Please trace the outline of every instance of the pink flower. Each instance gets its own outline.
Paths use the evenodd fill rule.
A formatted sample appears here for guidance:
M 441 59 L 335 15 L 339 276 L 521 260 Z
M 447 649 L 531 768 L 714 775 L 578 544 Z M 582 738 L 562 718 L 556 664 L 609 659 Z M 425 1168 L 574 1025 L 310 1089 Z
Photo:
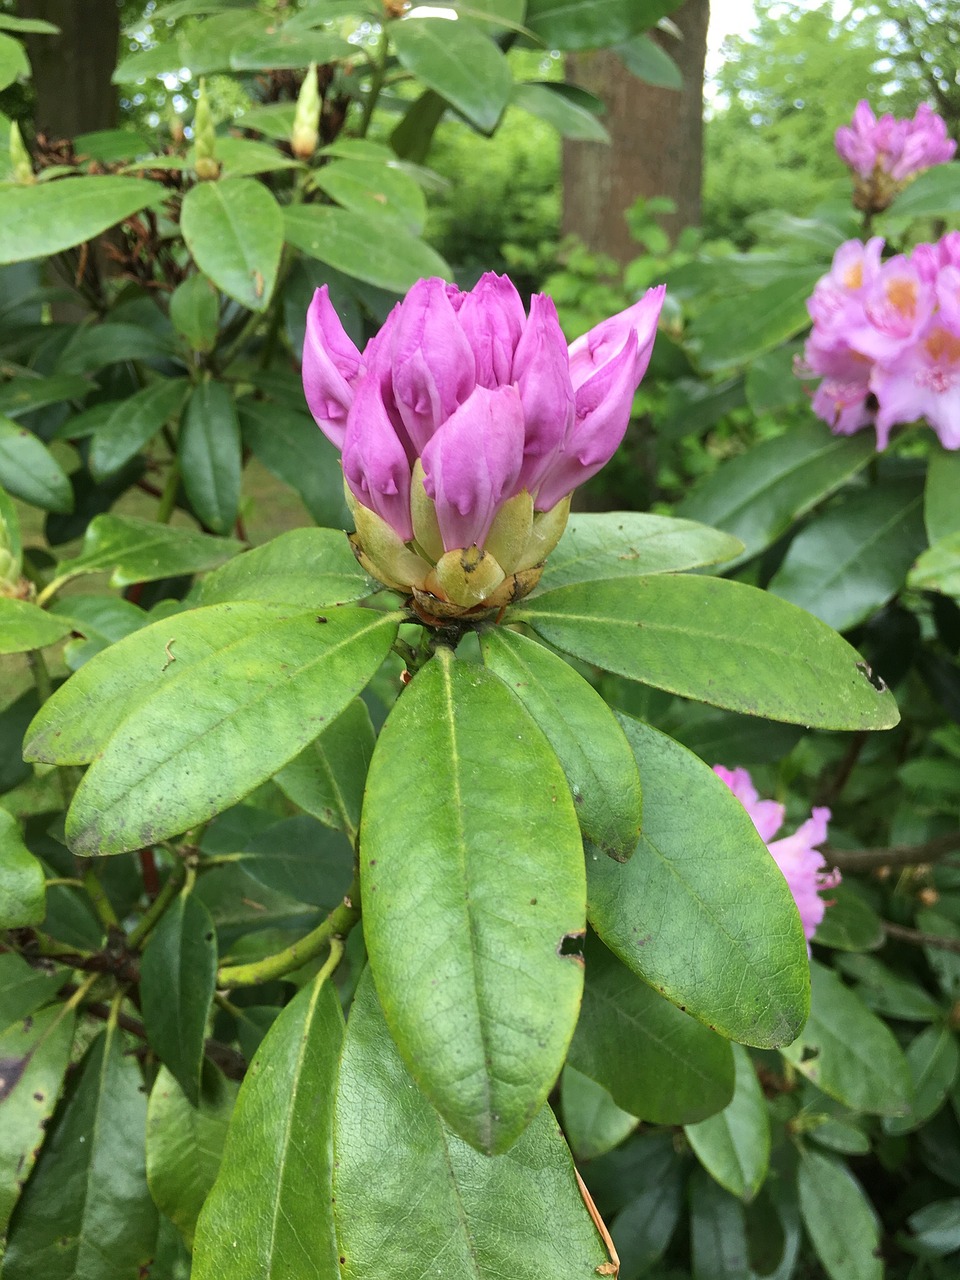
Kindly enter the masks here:
M 861 209 L 879 211 L 887 207 L 905 183 L 923 170 L 952 159 L 957 143 L 947 137 L 946 123 L 929 106 L 921 103 L 912 119 L 897 119 L 888 113 L 876 118 L 868 102 L 859 101 L 850 125 L 838 127 L 835 138 L 837 152 L 855 175 L 854 204 Z
M 828 871 L 825 857 L 815 848 L 826 840 L 830 810 L 822 807 L 813 808 L 811 816 L 790 836 L 776 840 L 771 839 L 784 823 L 785 807 L 771 800 L 760 800 L 747 769 L 739 768 L 731 770 L 717 764 L 714 771 L 742 803 L 785 878 L 798 907 L 805 936 L 809 943 L 823 919 L 828 903 L 820 895 L 821 890 L 835 888 L 840 882 L 840 872 L 835 869 Z

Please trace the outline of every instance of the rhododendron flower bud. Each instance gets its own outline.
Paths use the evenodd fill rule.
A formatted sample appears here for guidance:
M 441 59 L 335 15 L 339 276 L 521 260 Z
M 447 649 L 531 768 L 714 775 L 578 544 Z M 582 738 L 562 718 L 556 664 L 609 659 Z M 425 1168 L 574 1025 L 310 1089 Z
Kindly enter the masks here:
M 841 158 L 852 170 L 855 176 L 854 204 L 860 209 L 876 212 L 886 209 L 906 182 L 923 170 L 950 160 L 956 151 L 956 143 L 947 137 L 946 123 L 926 103 L 919 106 L 913 119 L 897 119 L 888 113 L 877 119 L 867 101 L 859 101 L 850 125 L 838 127 L 835 137 L 836 149 Z
M 354 550 L 367 571 L 387 585 L 412 595 L 416 607 L 427 620 L 495 609 L 523 596 L 537 584 L 544 560 L 563 534 L 572 491 L 611 458 L 626 430 L 636 389 L 649 361 L 665 289 L 651 289 L 637 304 L 602 324 L 568 348 L 551 299 L 535 294 L 528 315 L 509 279 L 488 273 L 467 293 L 437 278 L 418 281 L 361 353 L 345 333 L 324 287 L 318 290 L 308 311 L 303 363 L 304 394 L 317 424 L 341 451 L 347 498 L 355 521 Z
M 840 882 L 840 871 L 827 869 L 825 857 L 815 848 L 826 840 L 830 809 L 814 807 L 810 818 L 801 825 L 793 835 L 776 840 L 772 839 L 784 823 L 785 807 L 774 801 L 760 799 L 748 771 L 744 768 L 728 769 L 717 764 L 714 771 L 742 803 L 785 878 L 797 905 L 808 944 L 823 919 L 828 904 L 821 896 L 821 890 L 835 888 Z

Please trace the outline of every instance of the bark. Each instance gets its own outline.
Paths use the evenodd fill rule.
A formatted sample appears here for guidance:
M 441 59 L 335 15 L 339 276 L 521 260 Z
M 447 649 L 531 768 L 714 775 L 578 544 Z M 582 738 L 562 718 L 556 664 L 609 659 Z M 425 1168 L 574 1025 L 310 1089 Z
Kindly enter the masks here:
M 35 128 L 52 139 L 72 138 L 81 133 L 115 127 L 118 114 L 118 97 L 111 78 L 117 59 L 120 28 L 120 15 L 117 0 L 20 0 L 18 11 L 22 17 L 45 19 L 60 27 L 60 36 L 27 36 L 26 43 L 32 66 L 36 99 Z
M 684 80 L 682 92 L 652 86 L 635 78 L 611 50 L 569 56 L 568 77 L 601 98 L 608 107 L 604 121 L 611 136 L 611 145 L 566 141 L 563 148 L 564 234 L 577 234 L 589 247 L 625 263 L 637 256 L 637 244 L 631 237 L 623 214 L 639 197 L 668 196 L 677 204 L 676 214 L 661 221 L 673 238 L 686 226 L 699 224 L 702 173 L 703 77 L 710 0 L 687 0 L 670 18 L 682 32 L 682 41 L 662 32 L 651 33 L 678 65 Z

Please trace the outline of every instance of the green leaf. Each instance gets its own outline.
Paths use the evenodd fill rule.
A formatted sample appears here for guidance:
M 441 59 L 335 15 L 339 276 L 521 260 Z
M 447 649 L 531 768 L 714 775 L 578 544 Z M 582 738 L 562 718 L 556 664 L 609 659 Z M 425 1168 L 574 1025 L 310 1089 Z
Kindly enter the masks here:
M 0 1035 L 0 1061 L 4 1073 L 0 1086 L 0 1239 L 4 1235 L 13 1209 L 31 1172 L 44 1138 L 44 1132 L 58 1100 L 69 1061 L 75 1022 L 74 1012 L 62 1006 L 54 1006 L 9 1025 Z M 1 956 L 4 961 L 14 957 Z
M 577 513 L 571 516 L 560 542 L 548 558 L 538 593 L 561 586 L 600 579 L 642 576 L 655 573 L 673 572 L 716 563 L 733 558 L 742 548 L 737 540 L 715 529 L 686 520 L 635 512 Z
M 314 613 L 279 616 L 264 606 L 248 606 L 247 617 L 252 625 L 231 644 L 212 651 L 207 658 L 181 668 L 171 662 L 158 686 L 139 700 L 80 783 L 67 817 L 67 835 L 73 851 L 82 854 L 125 852 L 181 832 L 236 803 L 300 752 L 366 685 L 387 654 L 396 633 L 397 616 L 348 607 L 330 610 L 322 625 Z M 207 633 L 219 615 L 210 610 L 172 617 L 153 639 L 170 654 L 181 636 L 184 649 L 191 638 Z
M 187 246 L 199 269 L 213 281 L 219 289 L 252 311 L 262 312 L 268 309 L 276 283 L 283 240 L 283 218 L 279 205 L 266 187 L 254 179 L 237 178 L 199 183 L 188 191 L 181 210 L 181 230 Z
M 167 336 L 161 338 L 153 331 L 139 324 L 107 322 L 78 327 L 65 347 L 58 363 L 58 370 L 64 374 L 89 374 L 109 365 L 124 361 L 170 359 L 171 345 Z
M 60 29 L 53 24 L 44 20 L 24 18 L 5 13 L 0 16 L 0 28 L 25 33 L 56 35 L 60 34 Z
M 849 496 L 813 519 L 793 540 L 782 563 L 767 586 L 769 591 L 811 612 L 839 631 L 846 631 L 865 620 L 902 589 L 906 574 L 925 544 L 922 511 L 922 495 L 914 481 L 889 482 Z
M 616 674 L 727 709 L 818 728 L 857 729 L 892 727 L 900 719 L 892 695 L 883 687 L 877 688 L 865 663 L 841 637 L 811 615 L 769 594 L 737 582 L 701 576 L 661 575 L 577 584 L 548 591 L 511 609 L 511 620 L 525 622 L 550 643 L 580 659 Z
M 163 200 L 167 193 L 160 184 L 140 179 L 106 175 L 73 177 L 34 185 L 7 185 L 0 187 L 0 264 L 51 256 L 73 246 L 89 240 L 150 204 Z
M 628 1199 L 612 1223 L 611 1233 L 622 1262 L 623 1278 L 643 1276 L 664 1254 L 674 1233 L 685 1205 L 685 1168 L 674 1148 L 672 1135 L 662 1132 L 645 1135 L 630 1145 L 638 1158 L 629 1168 Z
M 281 1013 L 262 1042 L 242 1084 L 227 1135 L 219 1174 L 197 1221 L 192 1280 L 236 1280 L 241 1274 L 263 1280 L 289 1280 L 302 1276 L 317 1280 L 339 1280 L 331 1194 L 334 1095 L 343 1026 L 340 1004 L 331 985 L 319 978 L 307 987 Z
M 0 539 L 12 559 L 8 572 L 11 579 L 15 581 L 22 572 L 22 538 L 19 517 L 16 506 L 4 489 L 0 485 Z
M 690 1228 L 691 1240 L 692 1280 L 751 1280 L 751 1275 L 746 1227 L 742 1205 L 702 1170 L 696 1169 L 690 1180 L 689 1191 L 691 1210 Z
M 170 296 L 169 309 L 171 323 L 178 334 L 184 337 L 193 350 L 207 354 L 214 349 L 219 331 L 220 305 L 218 290 L 202 272 L 194 272 L 181 282 Z
M 65 980 L 65 971 L 58 969 L 50 970 L 33 968 L 14 952 L 0 953 L 0 1031 L 4 1030 L 13 1023 L 31 1013 L 52 999 Z
M 466 20 L 452 21 L 439 17 L 411 17 L 390 25 L 389 30 L 400 65 L 425 85 L 443 97 L 481 131 L 488 133 L 493 131 L 510 98 L 513 82 L 509 65 L 495 42 Z
M 544 1107 L 509 1151 L 496 1157 L 483 1156 L 453 1134 L 413 1083 L 387 1030 L 369 973 L 363 975 L 351 1011 L 340 1071 L 335 1120 L 334 1205 L 343 1280 L 409 1280 L 413 1277 L 440 1274 L 461 1280 L 488 1280 L 509 1276 L 511 1280 L 596 1280 L 596 1269 L 608 1260 L 576 1185 L 573 1163 L 548 1107 Z
M 0 413 L 13 418 L 49 405 L 75 399 L 81 400 L 92 390 L 93 384 L 85 378 L 57 374 L 49 377 L 34 377 L 18 376 L 0 387 Z M 2 189 L 0 189 L 0 203 L 2 203 Z M 0 238 L 4 232 L 0 229 Z
M 763 442 L 724 463 L 678 507 L 678 514 L 727 531 L 745 544 L 744 559 L 765 549 L 784 533 L 792 523 L 853 476 L 875 456 L 874 442 L 864 436 L 835 437 L 820 423 L 794 428 L 774 440 Z
M 939 1004 L 915 982 L 896 974 L 875 957 L 856 954 L 839 956 L 838 963 L 844 974 L 856 980 L 858 995 L 870 1009 L 890 1017 L 906 1021 L 930 1022 L 937 1019 L 941 1012 Z
M 73 495 L 69 480 L 60 465 L 40 440 L 29 430 L 0 415 L 0 482 L 10 493 L 26 502 L 44 509 L 64 513 L 73 509 Z
M 290 899 L 331 910 L 341 902 L 351 883 L 351 851 L 347 841 L 312 817 L 301 814 L 281 821 L 242 842 L 238 860 L 243 870 L 261 885 L 287 895 Z
M 939 164 L 918 175 L 905 190 L 898 194 L 888 215 L 894 218 L 948 217 L 960 211 L 960 174 L 953 164 Z
M 830 904 L 821 923 L 817 928 L 813 941 L 819 944 L 845 951 L 860 951 L 878 948 L 884 944 L 885 936 L 880 918 L 853 886 L 841 884 L 830 891 L 829 898 Z
M 388 1023 L 414 1076 L 453 1130 L 487 1153 L 505 1151 L 533 1119 L 557 1077 L 575 1024 L 583 981 L 582 960 L 564 952 L 566 940 L 584 931 L 584 887 L 580 836 L 566 779 L 543 733 L 498 678 L 481 667 L 455 660 L 443 647 L 418 673 L 392 710 L 376 744 L 364 798 L 360 840 L 365 941 Z
M 335 159 L 313 173 L 313 184 L 344 208 L 377 218 L 383 222 L 394 221 L 414 235 L 421 234 L 426 220 L 426 200 L 421 187 L 409 174 L 396 167 L 396 157 L 388 151 L 388 163 L 345 158 Z
M 912 1078 L 912 1094 L 910 1110 L 905 1117 L 884 1117 L 883 1128 L 887 1133 L 898 1134 L 912 1132 L 932 1117 L 944 1103 L 955 1081 L 960 1063 L 960 1054 L 953 1031 L 947 1026 L 932 1026 L 926 1028 L 917 1035 L 906 1049 L 906 1058 Z
M 744 364 L 807 328 L 810 322 L 806 304 L 827 264 L 819 260 L 813 263 L 783 268 L 776 279 L 745 297 L 741 294 L 726 297 L 706 307 L 692 322 L 689 339 L 699 356 L 700 367 L 708 372 Z
M 798 1190 L 801 1215 L 816 1254 L 831 1280 L 882 1280 L 884 1267 L 881 1255 L 879 1225 L 872 1207 L 860 1185 L 846 1167 L 835 1159 L 804 1148 L 798 1174 Z
M 59 641 L 73 629 L 69 620 L 53 616 L 29 601 L 0 596 L 0 654 L 18 653 L 44 648 Z
M 584 836 L 616 860 L 625 861 L 633 854 L 639 836 L 642 806 L 640 780 L 630 747 L 612 712 L 594 688 L 566 663 L 539 644 L 503 627 L 484 632 L 481 643 L 485 665 L 504 681 L 540 727 L 561 763 L 574 801 L 577 818 Z
M 594 1159 L 616 1147 L 635 1130 L 639 1122 L 637 1118 L 618 1107 L 607 1090 L 568 1064 L 564 1068 L 561 1076 L 560 1093 L 564 1131 L 577 1158 L 583 1160 Z
M 569 1063 L 607 1089 L 618 1106 L 643 1120 L 661 1124 L 686 1124 L 705 1118 L 729 1104 L 734 1087 L 734 1065 L 729 1043 L 666 1001 L 592 938 L 586 949 L 586 974 L 582 1009 L 568 1057 Z
M 646 35 L 640 35 L 615 47 L 614 51 L 632 74 L 649 85 L 680 91 L 683 87 L 683 77 L 676 63 L 656 42 Z
M 369 712 L 363 702 L 358 699 L 350 703 L 331 725 L 276 775 L 275 781 L 287 797 L 302 809 L 327 825 L 344 831 L 351 843 L 355 843 L 367 773 L 376 740 Z
M 528 0 L 525 24 L 550 49 L 570 50 L 603 48 L 625 41 L 641 30 L 655 25 L 657 21 L 676 6 L 670 0 Z
M 146 1174 L 152 1198 L 159 1209 L 174 1222 L 188 1245 L 192 1247 L 198 1216 L 217 1176 L 228 1126 L 237 1094 L 237 1085 L 230 1081 L 210 1062 L 205 1061 L 203 1071 L 203 1080 L 197 1107 L 191 1104 L 165 1066 L 160 1069 L 149 1098 L 146 1131 Z
M 102 514 L 95 517 L 87 528 L 81 553 L 78 557 L 62 561 L 57 567 L 57 581 L 62 583 L 86 574 L 105 572 L 110 574 L 110 585 L 119 589 L 137 582 L 190 574 L 214 567 L 243 550 L 243 544 L 233 539 L 212 537 L 189 529 L 173 527 L 134 517 Z
M 923 1256 L 944 1256 L 960 1249 L 960 1198 L 930 1202 L 909 1216 L 907 1223 L 913 1236 L 906 1241 L 900 1239 L 911 1251 Z
M 326 64 L 355 55 L 355 47 L 332 32 L 304 31 L 292 29 L 292 24 L 288 23 L 270 29 L 266 36 L 249 36 L 238 42 L 230 51 L 230 68 L 235 71 L 261 71 L 275 69 L 301 69 L 311 61 Z
M 88 1049 L 79 1072 L 68 1084 L 65 1099 L 47 1136 L 34 1171 L 13 1216 L 4 1263 L 4 1280 L 97 1280 L 128 1280 L 150 1261 L 157 1234 L 157 1215 L 145 1182 L 143 1135 L 146 1118 L 146 1100 L 136 1059 L 125 1054 L 121 1032 L 110 1023 Z
M 557 86 L 552 82 L 537 83 L 526 82 L 513 85 L 510 105 L 545 121 L 563 137 L 572 140 L 610 143 L 610 134 L 603 124 L 591 111 L 557 91 Z
M 141 994 L 144 1022 L 151 1047 L 176 1080 L 192 1106 L 198 1106 L 207 1022 L 216 985 L 217 945 L 213 922 L 204 904 L 192 894 L 180 894 L 166 911 L 150 936 L 141 962 Z
M 353 602 L 370 594 L 377 587 L 359 567 L 346 536 L 341 532 L 329 529 L 296 529 L 280 535 L 268 543 L 232 560 L 206 577 L 200 585 L 197 594 L 198 603 L 206 605 L 233 600 L 247 600 L 309 608 Z
M 421 277 L 433 276 L 450 277 L 450 268 L 435 251 L 418 239 L 397 228 L 391 228 L 389 235 L 384 235 L 382 224 L 373 217 L 333 206 L 300 204 L 285 209 L 285 235 L 287 241 L 309 257 L 333 267 L 348 276 L 396 293 L 404 293 Z
M 907 586 L 915 590 L 937 591 L 955 598 L 960 598 L 960 529 L 942 537 L 920 555 L 907 577 Z
M 247 138 L 241 138 L 230 135 L 218 135 L 216 143 L 216 159 L 222 165 L 222 178 L 246 177 L 286 169 L 301 168 L 301 162 L 285 154 L 272 145 Z M 195 160 L 195 149 L 188 153 L 188 160 Z
M 740 1045 L 733 1045 L 736 1080 L 733 1098 L 723 1111 L 696 1124 L 685 1126 L 685 1134 L 700 1162 L 715 1181 L 741 1200 L 749 1202 L 758 1192 L 766 1176 L 770 1152 L 770 1127 L 765 1100 L 750 1055 Z
M 155 382 L 115 406 L 104 424 L 94 432 L 89 455 L 89 467 L 94 478 L 99 480 L 116 472 L 153 438 L 168 421 L 178 415 L 189 385 L 186 379 L 170 378 Z
M 313 520 L 328 528 L 353 528 L 353 522 L 344 502 L 343 477 L 338 452 L 308 415 L 270 402 L 245 399 L 238 405 L 243 442 L 276 477 L 297 490 Z
M 448 105 L 444 98 L 428 88 L 409 106 L 399 124 L 394 128 L 389 137 L 390 146 L 399 158 L 415 164 L 423 164 L 427 159 L 437 127 L 447 111 Z
M 44 918 L 46 910 L 45 897 L 45 881 L 42 867 L 23 841 L 18 823 L 14 817 L 4 809 L 0 809 L 0 928 L 7 929 L 39 924 Z
M 911 1097 L 910 1073 L 904 1056 L 891 1032 L 831 970 L 813 962 L 811 966 L 812 997 L 810 1017 L 797 1039 L 781 1050 L 784 1057 L 823 1092 L 854 1110 L 883 1115 L 903 1115 L 908 1111 Z
M 739 802 L 713 772 L 694 755 L 648 725 L 620 717 L 636 757 L 644 790 L 644 822 L 639 847 L 630 862 L 620 866 L 596 854 L 588 858 L 588 917 L 599 935 L 621 961 L 667 998 L 726 1037 L 765 1048 L 792 1041 L 807 1016 L 808 982 L 805 944 L 797 910 L 781 873 Z
M 928 540 L 931 545 L 950 535 L 960 533 L 960 512 L 955 499 L 960 483 L 960 453 L 934 447 L 929 458 L 924 495 L 924 519 Z
M 180 432 L 178 449 L 184 488 L 195 514 L 212 532 L 225 535 L 233 528 L 239 509 L 242 467 L 242 454 L 239 424 L 232 392 L 223 382 L 207 379 L 194 389 L 187 404 Z

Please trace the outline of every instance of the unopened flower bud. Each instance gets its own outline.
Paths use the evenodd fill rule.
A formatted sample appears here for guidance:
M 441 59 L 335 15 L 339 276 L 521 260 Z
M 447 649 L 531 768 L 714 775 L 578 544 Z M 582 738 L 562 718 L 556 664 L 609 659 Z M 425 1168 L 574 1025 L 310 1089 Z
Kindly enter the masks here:
M 199 84 L 199 91 L 195 111 L 193 127 L 194 131 L 194 168 L 197 176 L 201 181 L 214 180 L 220 176 L 220 165 L 216 158 L 216 137 L 214 121 L 205 89 L 205 81 L 201 78 Z
M 23 185 L 33 184 L 36 180 L 30 155 L 25 145 L 17 122 L 13 119 L 10 123 L 9 144 L 9 150 L 13 180 L 17 183 Z
M 309 160 L 316 150 L 319 139 L 319 129 L 322 106 L 317 75 L 317 64 L 311 62 L 299 93 L 291 135 L 291 148 L 295 157 L 302 160 Z

